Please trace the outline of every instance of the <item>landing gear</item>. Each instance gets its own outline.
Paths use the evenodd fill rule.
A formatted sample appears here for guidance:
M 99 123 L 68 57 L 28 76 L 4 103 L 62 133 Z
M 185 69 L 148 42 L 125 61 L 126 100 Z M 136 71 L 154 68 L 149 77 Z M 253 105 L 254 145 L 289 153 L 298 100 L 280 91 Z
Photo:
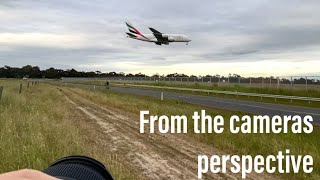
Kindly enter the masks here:
M 188 45 L 188 42 L 186 42 L 186 45 Z

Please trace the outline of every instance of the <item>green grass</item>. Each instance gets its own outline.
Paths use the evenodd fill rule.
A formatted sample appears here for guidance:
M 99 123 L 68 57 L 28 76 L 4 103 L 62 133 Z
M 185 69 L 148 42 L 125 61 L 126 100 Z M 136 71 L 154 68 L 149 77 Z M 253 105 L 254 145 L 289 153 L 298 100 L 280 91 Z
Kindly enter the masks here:
M 191 137 L 220 149 L 227 153 L 231 153 L 241 155 L 247 154 L 254 155 L 276 155 L 280 151 L 285 151 L 285 149 L 290 149 L 292 155 L 310 155 L 314 158 L 313 174 L 304 174 L 300 172 L 299 174 L 282 174 L 281 177 L 285 179 L 320 179 L 320 155 L 319 151 L 320 147 L 320 128 L 315 126 L 312 134 L 295 134 L 291 133 L 285 134 L 232 134 L 225 128 L 225 132 L 221 134 L 193 134 L 193 123 L 188 123 L 189 133 Z M 139 115 L 139 110 L 150 110 L 150 113 L 154 115 L 159 115 L 163 114 L 168 115 L 187 115 L 190 120 L 194 111 L 199 111 L 204 109 L 212 115 L 223 115 L 226 121 L 233 114 L 242 115 L 245 113 L 238 112 L 234 112 L 221 109 L 197 106 L 185 103 L 175 100 L 169 100 L 161 101 L 155 98 L 133 95 L 126 94 L 110 91 L 97 91 L 93 92 L 92 90 L 75 88 L 64 88 L 74 93 L 75 93 L 102 105 L 110 106 Z M 225 121 L 225 127 L 228 127 L 229 123 Z
M 90 128 L 90 124 L 76 121 L 73 117 L 72 111 L 70 111 L 70 105 L 56 87 L 43 84 L 39 84 L 26 88 L 26 82 L 14 80 L 2 80 L 0 82 L 0 86 L 4 86 L 4 90 L 2 98 L 0 102 L 0 157 L 1 161 L 0 166 L 0 173 L 19 169 L 28 168 L 42 170 L 47 167 L 51 163 L 61 157 L 69 155 L 86 155 L 98 159 L 106 165 L 116 179 L 140 179 L 128 169 L 117 161 L 116 154 L 109 154 L 91 139 L 95 136 L 94 131 Z M 21 95 L 19 95 L 19 84 L 23 82 L 23 90 Z
M 118 83 L 125 84 L 123 83 L 132 84 L 150 85 L 159 86 L 179 87 L 183 88 L 206 89 L 210 90 L 231 91 L 265 94 L 269 94 L 286 95 L 291 96 L 314 97 L 320 97 L 320 86 L 314 85 L 309 85 L 313 87 L 308 87 L 308 90 L 305 89 L 305 85 L 302 85 L 302 88 L 294 85 L 292 90 L 290 85 L 283 87 L 277 88 L 268 86 L 268 83 L 264 86 L 259 87 L 259 86 L 250 86 L 238 84 L 230 84 L 230 85 L 222 83 L 212 83 L 190 82 L 175 82 L 143 81 L 115 81 L 109 81 L 113 83 Z M 69 82 L 86 83 L 100 85 L 104 85 L 105 81 L 99 80 L 73 80 Z
M 229 91 L 246 92 L 250 93 L 269 94 L 285 95 L 292 96 L 314 97 L 320 97 L 320 86 L 316 88 L 311 88 L 306 91 L 305 89 L 301 88 L 297 88 L 293 87 L 293 89 L 289 88 L 277 88 L 265 86 L 261 87 L 253 86 L 247 86 L 236 84 L 225 85 L 223 84 L 213 84 L 207 83 L 209 84 L 199 83 L 171 83 L 155 82 L 151 84 L 153 85 L 160 86 L 167 86 L 180 87 L 206 89 L 214 90 Z
M 134 82 L 126 81 L 126 83 L 116 82 L 112 82 L 112 85 L 137 84 L 135 85 L 151 85 L 160 87 L 164 86 L 173 87 L 186 88 L 203 89 L 212 90 L 231 91 L 256 93 L 275 94 L 289 95 L 300 96 L 298 95 L 304 96 L 308 96 L 300 90 L 295 90 L 293 94 L 288 93 L 286 89 L 262 88 L 253 88 L 243 87 L 238 85 L 230 86 L 218 86 L 215 84 L 210 85 L 212 86 L 206 85 L 201 85 L 197 83 L 193 84 L 185 84 L 187 83 L 181 84 L 172 83 L 152 82 L 145 83 L 141 82 Z M 320 102 L 310 102 L 301 100 L 297 100 L 281 99 L 253 97 L 222 94 L 196 92 L 175 90 L 163 89 L 163 91 L 177 92 L 182 93 L 200 95 L 210 96 L 235 99 L 252 101 L 259 102 L 271 103 L 276 104 L 281 104 L 299 106 L 305 107 L 320 108 Z M 104 85 L 105 81 L 93 81 L 81 80 L 77 80 L 70 83 L 76 83 L 94 85 Z M 319 90 L 315 89 L 309 91 L 316 97 L 320 97 L 320 85 Z M 150 88 L 140 87 L 147 89 L 154 89 Z M 153 88 L 157 90 L 162 90 L 157 88 Z M 135 86 L 131 88 L 136 88 Z
M 229 91 L 246 92 L 250 93 L 269 94 L 285 95 L 292 96 L 313 97 L 320 97 L 320 86 L 316 88 L 311 88 L 307 90 L 306 90 L 302 88 L 297 88 L 293 87 L 291 90 L 290 86 L 285 88 L 277 88 L 265 86 L 261 87 L 253 86 L 247 86 L 236 84 L 224 85 L 226 84 L 213 84 L 207 83 L 209 84 L 199 83 L 173 83 L 159 82 L 155 82 L 151 85 L 162 86 L 183 87 L 189 88 L 204 89 L 214 90 Z

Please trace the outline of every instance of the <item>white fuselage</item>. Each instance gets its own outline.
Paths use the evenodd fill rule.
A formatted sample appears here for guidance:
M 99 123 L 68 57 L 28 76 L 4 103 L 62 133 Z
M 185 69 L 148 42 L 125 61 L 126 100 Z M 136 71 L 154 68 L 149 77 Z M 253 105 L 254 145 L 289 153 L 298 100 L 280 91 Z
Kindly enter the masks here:
M 187 36 L 179 34 L 162 34 L 162 37 L 167 39 L 167 40 L 163 42 L 189 42 L 191 41 Z M 138 36 L 136 37 L 127 36 L 133 39 L 142 40 L 140 41 L 155 42 L 159 42 L 155 36 L 153 35 L 155 34 L 143 34 L 146 38 Z

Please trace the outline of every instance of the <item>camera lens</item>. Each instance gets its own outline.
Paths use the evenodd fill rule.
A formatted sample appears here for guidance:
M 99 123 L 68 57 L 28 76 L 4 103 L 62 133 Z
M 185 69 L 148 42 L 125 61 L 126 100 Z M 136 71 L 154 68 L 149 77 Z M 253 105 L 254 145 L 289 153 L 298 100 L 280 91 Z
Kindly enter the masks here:
M 46 169 L 43 172 L 49 175 L 65 180 L 113 180 L 113 179 L 112 175 L 111 175 L 103 164 L 96 160 L 85 156 L 67 156 L 56 161 L 52 164 Z

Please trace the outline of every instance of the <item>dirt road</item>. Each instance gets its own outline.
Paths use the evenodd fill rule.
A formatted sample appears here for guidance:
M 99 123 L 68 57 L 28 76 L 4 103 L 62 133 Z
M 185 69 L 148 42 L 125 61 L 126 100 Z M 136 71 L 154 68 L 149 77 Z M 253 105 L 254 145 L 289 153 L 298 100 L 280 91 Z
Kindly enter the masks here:
M 132 114 L 108 106 L 97 104 L 79 95 L 69 91 L 62 91 L 76 114 L 81 114 L 82 118 L 89 120 L 97 124 L 97 130 L 103 131 L 102 136 L 96 137 L 95 141 L 103 143 L 107 153 L 113 153 L 119 156 L 119 160 L 131 167 L 139 174 L 146 179 L 158 180 L 161 179 L 197 179 L 197 156 L 200 154 L 205 154 L 209 156 L 216 154 L 220 155 L 225 154 L 220 150 L 218 150 L 213 147 L 199 142 L 188 135 L 174 134 L 139 134 L 139 116 L 136 114 Z M 215 174 L 207 173 L 210 175 L 204 176 L 204 179 L 240 179 L 240 174 L 234 174 L 230 173 L 224 174 Z M 274 179 L 265 175 L 250 174 L 247 179 Z

